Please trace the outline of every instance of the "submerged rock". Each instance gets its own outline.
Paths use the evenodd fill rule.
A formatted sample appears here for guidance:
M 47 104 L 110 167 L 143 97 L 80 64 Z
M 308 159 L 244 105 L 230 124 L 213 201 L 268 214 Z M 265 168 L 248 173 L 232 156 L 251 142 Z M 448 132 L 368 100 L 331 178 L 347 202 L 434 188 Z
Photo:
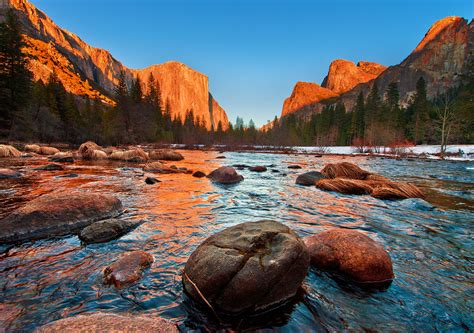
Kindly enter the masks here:
M 22 176 L 23 175 L 19 172 L 18 171 L 6 168 L 0 168 L 0 179 L 9 178 L 18 178 Z
M 255 172 L 263 172 L 267 171 L 267 168 L 264 166 L 252 166 L 254 167 L 250 167 L 249 170 Z
M 64 168 L 62 165 L 53 163 L 51 164 L 49 164 L 38 167 L 33 170 L 44 171 L 57 171 L 64 170 Z
M 179 332 L 176 326 L 171 322 L 162 318 L 154 316 L 142 316 L 138 315 L 128 316 L 99 312 L 99 313 L 80 315 L 54 321 L 38 328 L 35 333 L 47 333 L 80 332 L 85 333 L 102 332 L 106 333 L 119 332 L 145 332 L 168 333 L 175 333 Z
M 104 284 L 113 284 L 117 288 L 122 288 L 132 284 L 141 279 L 143 272 L 146 268 L 150 267 L 154 260 L 152 255 L 143 251 L 133 251 L 123 255 L 115 262 L 104 269 Z
M 306 238 L 305 242 L 311 257 L 311 264 L 319 269 L 336 273 L 343 276 L 356 283 L 369 284 L 389 284 L 394 278 L 392 263 L 389 255 L 385 250 L 382 245 L 360 232 L 354 230 L 342 229 L 334 229 Z
M 162 149 L 158 150 L 154 150 L 148 153 L 151 160 L 159 160 L 176 161 L 180 161 L 184 159 L 183 155 L 176 151 L 169 149 Z
M 230 167 L 221 167 L 211 172 L 207 177 L 213 181 L 224 184 L 232 184 L 237 183 L 243 180 L 245 178 L 244 177 L 238 174 L 234 168 Z
M 283 224 L 273 221 L 260 221 L 243 223 L 226 229 L 208 238 L 191 255 L 185 267 L 183 275 L 184 290 L 195 300 L 202 303 L 208 303 L 216 311 L 231 314 L 251 313 L 273 308 L 292 298 L 297 292 L 306 276 L 310 261 L 309 255 L 303 242 L 296 234 Z
M 20 242 L 65 235 L 77 232 L 83 228 L 97 221 L 117 216 L 122 210 L 122 205 L 120 200 L 111 195 L 91 193 L 73 192 L 61 192 L 57 193 L 45 194 L 37 198 L 30 201 L 0 221 L 0 244 Z
M 315 171 L 311 171 L 300 175 L 296 178 L 296 184 L 307 186 L 311 186 L 316 184 L 317 181 L 324 178 L 324 176 L 319 172 Z
M 193 173 L 192 176 L 197 178 L 201 178 L 206 177 L 206 174 L 204 172 L 200 171 L 197 171 Z
M 128 221 L 117 219 L 109 219 L 96 222 L 84 228 L 80 233 L 79 237 L 83 242 L 88 243 L 101 243 L 110 241 L 120 237 L 124 235 L 130 231 L 139 224 L 134 221 Z

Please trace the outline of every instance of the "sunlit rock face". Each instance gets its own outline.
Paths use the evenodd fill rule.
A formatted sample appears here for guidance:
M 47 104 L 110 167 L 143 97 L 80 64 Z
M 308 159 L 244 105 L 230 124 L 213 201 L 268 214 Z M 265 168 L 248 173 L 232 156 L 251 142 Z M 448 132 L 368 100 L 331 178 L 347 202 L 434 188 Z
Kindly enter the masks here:
M 377 63 L 367 62 L 360 62 L 356 65 L 351 61 L 339 59 L 333 61 L 330 66 L 328 74 L 322 82 L 322 86 L 329 89 L 338 94 L 346 92 L 350 90 L 359 84 L 367 82 L 375 78 L 386 69 L 386 67 Z
M 299 94 L 298 100 L 304 100 L 301 107 L 295 102 L 293 108 L 288 107 L 295 94 L 296 85 L 291 97 L 284 102 L 282 116 L 288 115 L 288 110 L 305 116 L 322 111 L 323 107 L 342 100 L 348 110 L 354 106 L 358 95 L 361 91 L 366 97 L 374 83 L 377 83 L 378 90 L 381 95 L 386 91 L 390 83 L 397 82 L 402 104 L 407 103 L 415 91 L 417 80 L 422 76 L 426 81 L 428 97 L 433 97 L 449 88 L 459 85 L 463 75 L 467 70 L 467 65 L 472 57 L 472 50 L 474 42 L 474 23 L 460 17 L 452 16 L 440 20 L 433 24 L 422 40 L 406 59 L 397 65 L 386 68 L 379 64 L 367 62 L 360 62 L 356 65 L 350 61 L 338 60 L 332 62 L 328 74 L 321 85 L 340 97 L 335 98 L 329 94 L 325 96 L 317 93 L 319 89 L 317 85 L 313 86 L 312 95 L 308 94 Z M 302 98 L 303 95 L 308 98 Z
M 322 87 L 315 83 L 305 82 L 297 82 L 290 97 L 285 100 L 282 111 L 282 116 L 285 116 L 293 112 L 303 110 L 308 107 L 311 107 L 312 104 L 330 98 L 338 96 L 336 93 L 328 89 Z
M 114 58 L 108 51 L 90 46 L 74 34 L 59 27 L 46 15 L 26 0 L 10 0 L 10 6 L 16 10 L 24 29 L 27 44 L 25 51 L 30 57 L 30 67 L 35 79 L 47 82 L 52 72 L 56 74 L 68 91 L 78 95 L 101 100 L 108 104 L 113 104 L 113 90 L 118 81 L 119 76 L 122 70 L 129 81 L 135 76 L 140 76 L 145 83 L 150 73 L 154 74 L 156 80 L 160 83 L 163 101 L 169 101 L 172 115 L 184 119 L 187 111 L 192 109 L 195 115 L 205 122 L 208 129 L 215 128 L 220 120 L 224 129 L 228 128 L 228 121 L 226 113 L 212 97 L 209 93 L 207 76 L 198 72 L 179 62 L 169 62 L 139 70 L 130 69 Z
M 195 118 L 203 122 L 208 129 L 214 128 L 217 129 L 218 122 L 221 121 L 226 130 L 228 126 L 228 120 L 224 110 L 219 105 L 212 97 L 209 92 L 208 85 L 208 77 L 179 62 L 172 61 L 161 64 L 152 66 L 139 70 L 134 70 L 133 74 L 138 76 L 146 83 L 151 73 L 159 83 L 163 99 L 163 104 L 169 103 L 172 117 L 174 118 L 178 117 L 184 121 L 187 112 L 192 110 Z

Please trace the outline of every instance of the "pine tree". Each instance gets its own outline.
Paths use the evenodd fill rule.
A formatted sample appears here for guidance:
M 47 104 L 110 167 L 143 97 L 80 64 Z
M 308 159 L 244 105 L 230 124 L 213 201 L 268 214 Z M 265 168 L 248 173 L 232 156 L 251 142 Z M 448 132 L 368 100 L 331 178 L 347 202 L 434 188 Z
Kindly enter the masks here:
M 23 113 L 28 102 L 31 88 L 31 74 L 27 67 L 27 57 L 22 53 L 22 48 L 25 44 L 21 34 L 21 25 L 13 9 L 9 9 L 6 14 L 5 21 L 0 24 L 0 136 L 8 136 L 15 121 L 20 121 L 24 115 Z
M 425 142 L 426 126 L 428 119 L 428 105 L 426 87 L 426 83 L 423 77 L 420 77 L 416 84 L 416 92 L 412 104 L 413 110 L 412 129 L 413 127 L 412 133 L 414 141 L 417 144 Z

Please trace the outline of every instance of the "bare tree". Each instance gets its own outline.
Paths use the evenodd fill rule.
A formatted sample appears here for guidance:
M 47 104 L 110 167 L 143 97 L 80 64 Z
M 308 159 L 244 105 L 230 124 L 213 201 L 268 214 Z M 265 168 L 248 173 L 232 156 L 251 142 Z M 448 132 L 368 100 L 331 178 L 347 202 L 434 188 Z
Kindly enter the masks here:
M 457 120 L 455 116 L 456 112 L 454 100 L 447 90 L 446 90 L 441 97 L 438 102 L 436 106 L 437 120 L 438 129 L 440 130 L 441 138 L 441 149 L 440 153 L 442 158 L 444 158 L 449 139 L 451 132 L 457 124 Z

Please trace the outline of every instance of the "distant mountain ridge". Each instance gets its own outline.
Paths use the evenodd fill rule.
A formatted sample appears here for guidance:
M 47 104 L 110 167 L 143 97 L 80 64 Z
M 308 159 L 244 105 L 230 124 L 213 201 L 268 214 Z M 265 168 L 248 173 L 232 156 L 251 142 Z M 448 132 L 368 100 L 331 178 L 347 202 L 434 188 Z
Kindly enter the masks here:
M 24 28 L 26 46 L 25 51 L 30 57 L 30 69 L 33 73 L 36 80 L 47 81 L 53 71 L 55 72 L 67 90 L 74 94 L 100 100 L 108 104 L 113 104 L 113 91 L 121 72 L 125 73 L 126 79 L 130 81 L 134 76 L 139 76 L 145 84 L 151 72 L 160 84 L 162 95 L 163 103 L 169 103 L 172 117 L 180 117 L 184 120 L 187 111 L 192 109 L 194 114 L 205 122 L 208 129 L 216 129 L 220 121 L 224 130 L 228 128 L 229 121 L 224 109 L 215 101 L 209 91 L 208 77 L 181 63 L 172 61 L 138 70 L 129 68 L 113 57 L 109 51 L 91 46 L 86 43 L 76 35 L 59 27 L 45 14 L 27 0 L 3 0 L 8 2 L 8 6 L 15 9 Z
M 281 117 L 294 113 L 302 117 L 321 112 L 324 106 L 342 101 L 348 110 L 353 107 L 360 92 L 367 96 L 373 84 L 377 84 L 379 92 L 383 94 L 391 82 L 397 82 L 399 89 L 402 104 L 407 103 L 415 90 L 416 81 L 422 76 L 426 80 L 428 97 L 432 97 L 448 88 L 458 85 L 462 74 L 465 70 L 467 64 L 473 56 L 474 32 L 474 24 L 461 17 L 451 16 L 440 20 L 434 23 L 414 50 L 398 65 L 387 67 L 375 63 L 359 62 L 357 66 L 352 62 L 345 60 L 336 60 L 331 63 L 328 73 L 320 86 L 315 83 L 297 82 L 291 95 L 286 99 L 282 108 Z M 264 126 L 264 130 L 271 128 L 271 123 Z M 300 89 L 304 85 L 306 89 Z

